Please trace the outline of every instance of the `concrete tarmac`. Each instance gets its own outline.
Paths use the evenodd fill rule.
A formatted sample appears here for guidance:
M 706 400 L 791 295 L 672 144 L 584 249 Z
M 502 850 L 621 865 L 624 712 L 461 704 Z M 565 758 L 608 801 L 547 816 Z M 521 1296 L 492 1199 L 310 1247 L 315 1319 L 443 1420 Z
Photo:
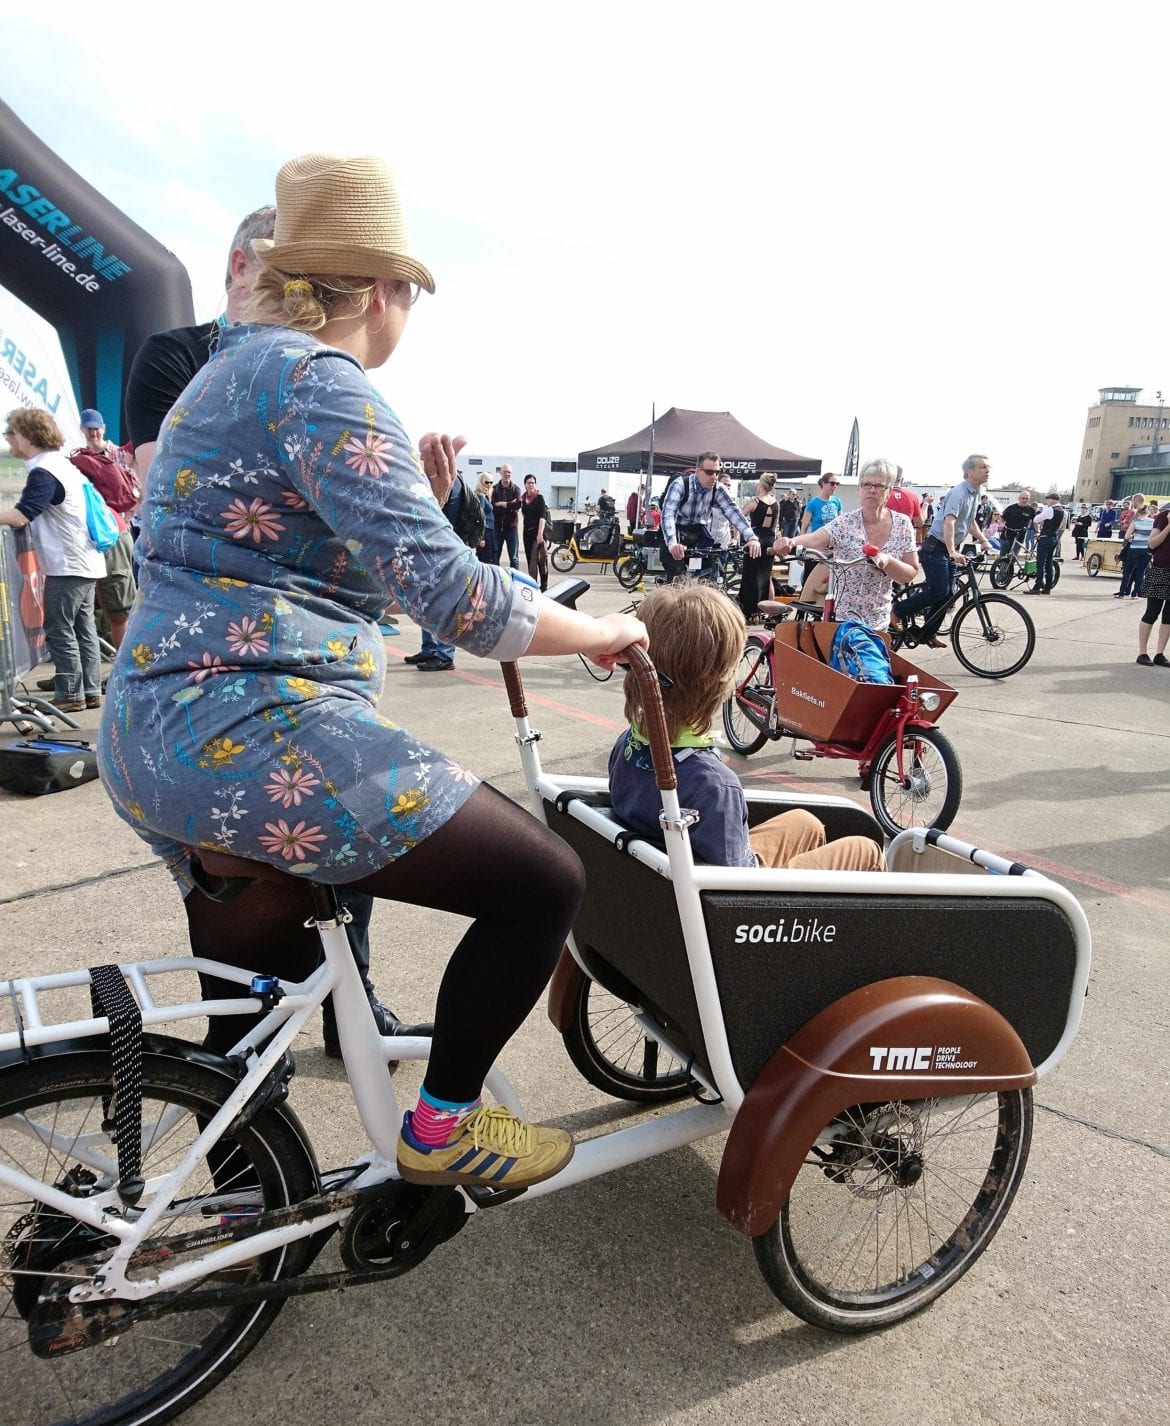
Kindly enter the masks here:
M 318 1426 L 319 1422 L 532 1423 L 536 1426 L 836 1423 L 1147 1423 L 1170 1420 L 1167 1289 L 1170 1272 L 1170 1106 L 1167 1065 L 1170 778 L 1170 670 L 1134 665 L 1139 600 L 1116 601 L 1117 582 L 1068 563 L 1052 597 L 1019 596 L 1038 626 L 1038 648 L 1027 670 L 1000 684 L 966 675 L 949 650 L 916 652 L 914 659 L 960 691 L 942 723 L 961 757 L 965 788 L 954 834 L 1037 866 L 1073 890 L 1093 927 L 1095 961 L 1082 1028 L 1064 1063 L 1040 1085 L 1029 1169 L 1003 1229 L 969 1274 L 927 1312 L 885 1333 L 850 1339 L 809 1328 L 776 1303 L 756 1268 L 750 1245 L 715 1210 L 721 1136 L 550 1197 L 481 1215 L 410 1275 L 385 1285 L 292 1301 L 245 1364 L 183 1418 L 193 1426 Z M 0 794 L 0 976 L 185 952 L 184 917 L 166 876 L 93 785 L 32 801 Z M 423 674 L 400 662 L 419 642 L 407 621 L 389 648 L 383 708 L 517 797 L 523 787 L 499 668 L 459 654 L 455 673 Z M 522 667 L 545 766 L 600 774 L 622 718 L 621 679 L 596 684 L 574 658 L 526 660 Z M 374 914 L 374 973 L 382 996 L 406 1018 L 429 1018 L 440 973 L 464 923 L 442 914 L 385 904 Z M 540 1008 L 511 1044 L 503 1060 L 530 1114 L 589 1136 L 630 1116 L 579 1078 Z M 324 1058 L 317 1024 L 300 1038 L 292 1097 L 326 1164 L 344 1162 L 364 1146 L 338 1064 Z M 794 763 L 784 742 L 735 764 L 746 782 L 844 792 L 865 803 L 847 763 Z M 597 577 L 583 607 L 599 613 L 629 602 L 611 576 Z M 419 1077 L 408 1065 L 393 1080 L 406 1103 Z

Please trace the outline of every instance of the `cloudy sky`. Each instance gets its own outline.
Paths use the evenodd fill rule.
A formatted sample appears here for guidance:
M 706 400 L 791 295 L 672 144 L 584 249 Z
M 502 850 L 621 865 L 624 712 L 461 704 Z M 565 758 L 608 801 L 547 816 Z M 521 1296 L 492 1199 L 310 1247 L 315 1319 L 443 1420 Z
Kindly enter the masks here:
M 729 410 L 764 438 L 839 468 L 853 416 L 860 418 L 863 458 L 888 454 L 921 483 L 948 480 L 972 449 L 991 454 L 995 481 L 1072 484 L 1087 407 L 1106 383 L 1170 390 L 1163 253 L 1170 171 L 1162 81 L 1170 54 L 1170 6 L 1139 3 L 890 4 L 668 3 L 357 5 L 256 7 L 206 2 L 163 30 L 158 7 L 133 1 L 100 11 L 5 12 L 0 93 L 37 135 L 187 264 L 200 318 L 218 305 L 225 247 L 240 214 L 272 198 L 273 175 L 287 157 L 312 149 L 384 154 L 400 178 L 416 250 L 437 275 L 438 293 L 416 306 L 404 343 L 377 379 L 408 428 L 465 431 L 475 450 L 564 457 L 626 435 L 669 406 Z

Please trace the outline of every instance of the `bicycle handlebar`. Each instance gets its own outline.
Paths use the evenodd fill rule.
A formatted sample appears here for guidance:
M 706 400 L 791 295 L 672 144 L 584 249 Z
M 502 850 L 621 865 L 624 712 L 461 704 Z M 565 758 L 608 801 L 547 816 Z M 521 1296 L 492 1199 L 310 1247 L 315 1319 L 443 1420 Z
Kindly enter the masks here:
M 833 569 L 848 569 L 863 564 L 872 562 L 873 556 L 867 552 L 873 550 L 874 554 L 881 553 L 875 546 L 865 546 L 867 553 L 851 560 L 837 560 L 817 550 L 803 546 L 798 542 L 793 542 L 791 555 L 812 563 L 822 564 Z

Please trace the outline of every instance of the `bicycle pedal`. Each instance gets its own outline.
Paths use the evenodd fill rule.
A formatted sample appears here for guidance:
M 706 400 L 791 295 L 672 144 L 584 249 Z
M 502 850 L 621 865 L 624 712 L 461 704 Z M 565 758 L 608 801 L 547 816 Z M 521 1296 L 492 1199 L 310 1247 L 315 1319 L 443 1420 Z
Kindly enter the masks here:
M 479 1186 L 464 1186 L 464 1192 L 478 1208 L 482 1209 L 491 1207 L 514 1199 L 527 1192 L 527 1186 L 508 1189 L 491 1189 Z
M 794 748 L 793 753 L 794 760 L 805 761 L 810 761 L 814 760 L 816 755 L 814 751 L 810 749 Z

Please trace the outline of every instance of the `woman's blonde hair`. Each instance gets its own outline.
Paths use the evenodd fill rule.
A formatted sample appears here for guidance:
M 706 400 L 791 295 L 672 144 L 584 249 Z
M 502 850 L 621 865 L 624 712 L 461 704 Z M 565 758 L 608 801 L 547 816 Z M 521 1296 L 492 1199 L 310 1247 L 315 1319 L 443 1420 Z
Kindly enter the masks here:
M 64 437 L 52 416 L 40 408 L 19 407 L 8 413 L 7 424 L 10 429 L 27 441 L 39 451 L 53 451 L 61 449 L 64 444 Z
M 478 478 L 476 489 L 478 491 L 485 490 L 490 492 L 494 487 L 492 476 L 486 473 L 482 473 Z
M 661 690 L 669 738 L 673 741 L 684 726 L 700 734 L 706 733 L 732 686 L 745 643 L 746 625 L 739 606 L 718 590 L 706 585 L 683 580 L 652 590 L 636 612 L 649 632 L 649 655 L 659 673 L 672 685 Z M 645 718 L 637 680 L 631 671 L 625 678 L 625 715 L 628 722 L 635 723 L 645 732 Z
M 244 313 L 244 321 L 287 327 L 297 331 L 314 332 L 320 330 L 344 306 L 347 315 L 361 316 L 369 309 L 378 278 L 294 275 L 269 266 L 261 266 Z

